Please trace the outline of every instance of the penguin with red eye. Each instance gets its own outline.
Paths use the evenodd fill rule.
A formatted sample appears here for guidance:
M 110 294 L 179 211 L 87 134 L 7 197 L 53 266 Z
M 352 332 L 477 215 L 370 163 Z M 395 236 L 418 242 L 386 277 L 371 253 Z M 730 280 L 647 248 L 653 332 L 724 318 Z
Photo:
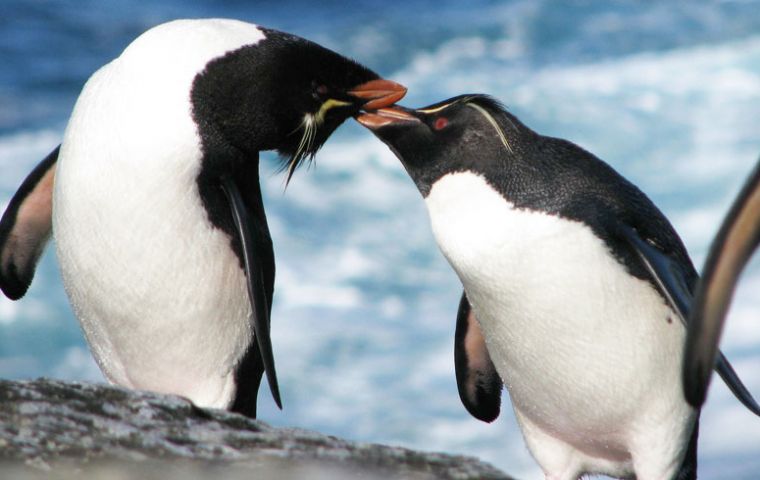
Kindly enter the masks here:
M 686 402 L 681 386 L 681 363 L 690 303 L 698 276 L 679 237 L 661 211 L 637 188 L 601 160 L 569 141 L 543 136 L 530 129 L 492 98 L 484 95 L 462 95 L 415 111 L 398 106 L 360 114 L 356 119 L 393 150 L 424 198 L 437 244 L 463 284 L 455 336 L 455 367 L 460 396 L 467 410 L 477 418 L 489 422 L 499 416 L 502 384 L 509 390 L 512 406 L 530 451 L 549 480 L 575 480 L 586 475 L 600 474 L 641 480 L 696 479 L 699 411 Z M 715 367 L 737 397 L 756 415 L 760 409 L 721 353 Z
M 152 28 L 133 41 L 120 56 L 97 71 L 87 82 L 75 106 L 62 143 L 24 181 L 0 221 L 0 288 L 11 300 L 22 297 L 31 283 L 36 264 L 52 232 L 65 288 L 97 363 L 109 381 L 126 387 L 180 395 L 203 407 L 223 408 L 255 417 L 259 384 L 265 372 L 275 404 L 281 405 L 270 335 L 270 319 L 274 290 L 274 254 L 259 183 L 259 151 L 276 150 L 285 157 L 288 181 L 300 163 L 311 158 L 343 122 L 362 110 L 388 107 L 405 95 L 406 88 L 339 54 L 297 36 L 233 19 L 177 20 Z

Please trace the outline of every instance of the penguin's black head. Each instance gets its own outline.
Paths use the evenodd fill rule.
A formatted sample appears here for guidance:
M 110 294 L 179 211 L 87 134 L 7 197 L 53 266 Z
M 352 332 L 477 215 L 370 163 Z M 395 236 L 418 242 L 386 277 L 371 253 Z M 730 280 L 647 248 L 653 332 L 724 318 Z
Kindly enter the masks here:
M 201 134 L 217 138 L 204 138 L 204 147 L 217 142 L 230 146 L 246 154 L 254 154 L 263 150 L 275 150 L 285 157 L 289 180 L 297 166 L 307 159 L 311 159 L 340 124 L 363 109 L 376 109 L 390 106 L 405 95 L 407 89 L 394 82 L 382 79 L 374 72 L 350 59 L 302 38 L 281 32 L 259 27 L 266 37 L 257 43 L 244 46 L 210 62 L 194 81 L 192 92 L 193 114 L 200 126 Z
M 491 163 L 503 163 L 507 157 L 513 153 L 505 128 L 516 128 L 520 121 L 508 114 L 498 101 L 486 95 L 462 95 L 416 110 L 396 106 L 358 115 L 357 120 L 371 131 L 388 146 L 401 161 L 423 196 L 427 195 L 433 183 L 447 173 L 469 170 L 478 172 L 489 168 Z

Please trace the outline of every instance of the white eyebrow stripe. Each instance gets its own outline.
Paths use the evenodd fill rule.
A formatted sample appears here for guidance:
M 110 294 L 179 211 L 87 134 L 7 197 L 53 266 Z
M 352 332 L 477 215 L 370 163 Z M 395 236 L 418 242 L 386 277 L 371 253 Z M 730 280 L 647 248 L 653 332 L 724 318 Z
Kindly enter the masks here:
M 434 108 L 416 110 L 419 112 L 427 114 L 435 113 L 447 108 L 457 102 L 451 102 L 453 103 L 448 103 L 438 107 Z
M 479 105 L 472 103 L 467 102 L 466 105 L 475 109 L 484 116 L 487 120 L 495 129 L 497 133 L 503 144 L 510 153 L 514 153 L 510 146 L 503 131 L 491 114 L 485 109 Z

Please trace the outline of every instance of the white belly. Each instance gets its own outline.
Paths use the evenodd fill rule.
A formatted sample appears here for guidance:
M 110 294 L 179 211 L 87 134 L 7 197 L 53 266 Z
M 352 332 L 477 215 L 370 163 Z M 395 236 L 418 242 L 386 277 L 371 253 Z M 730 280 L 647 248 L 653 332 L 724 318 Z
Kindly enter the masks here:
M 57 166 L 54 194 L 54 236 L 65 287 L 95 358 L 109 381 L 126 386 L 186 396 L 201 406 L 227 407 L 235 391 L 233 372 L 252 337 L 245 277 L 227 236 L 210 224 L 198 193 L 196 180 L 200 167 L 200 141 L 191 115 L 190 92 L 192 81 L 209 60 L 245 44 L 255 43 L 264 36 L 255 26 L 233 21 L 175 21 L 147 32 L 126 49 L 123 55 L 94 74 L 83 90 L 66 131 Z
M 250 341 L 251 333 L 247 320 L 250 312 L 244 275 L 229 245 L 229 239 L 202 219 L 199 201 L 163 205 L 155 198 L 149 206 L 128 204 L 99 214 L 97 203 L 67 201 L 57 197 L 54 227 L 58 256 L 66 290 L 96 360 L 107 378 L 112 382 L 129 387 L 182 395 L 202 406 L 227 407 L 234 393 L 233 371 Z M 170 209 L 184 210 L 181 218 L 171 218 Z
M 434 184 L 426 200 L 436 240 L 463 283 L 475 315 L 481 324 L 491 356 L 508 389 L 529 446 L 546 471 L 555 445 L 541 446 L 554 439 L 576 450 L 566 454 L 574 458 L 562 469 L 606 472 L 619 475 L 632 471 L 632 456 L 647 454 L 639 444 L 662 437 L 671 447 L 659 445 L 649 447 L 666 450 L 663 455 L 678 456 L 681 442 L 671 440 L 689 436 L 693 413 L 682 398 L 679 374 L 684 328 L 650 284 L 630 276 L 595 235 L 583 224 L 544 214 L 516 209 L 474 173 L 451 173 Z

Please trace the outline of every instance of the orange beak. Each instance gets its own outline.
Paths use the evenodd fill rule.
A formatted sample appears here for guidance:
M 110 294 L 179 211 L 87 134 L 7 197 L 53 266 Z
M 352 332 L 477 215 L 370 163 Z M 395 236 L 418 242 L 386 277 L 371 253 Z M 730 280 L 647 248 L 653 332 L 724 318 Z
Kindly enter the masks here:
M 411 122 L 421 122 L 418 118 L 411 114 L 412 111 L 400 106 L 392 106 L 394 107 L 384 108 L 371 112 L 363 113 L 355 117 L 358 122 L 370 130 L 374 130 L 394 123 Z
M 365 83 L 358 86 L 347 92 L 348 94 L 360 99 L 369 100 L 361 107 L 366 110 L 374 110 L 390 106 L 405 96 L 407 88 L 395 82 L 383 79 L 377 79 Z

